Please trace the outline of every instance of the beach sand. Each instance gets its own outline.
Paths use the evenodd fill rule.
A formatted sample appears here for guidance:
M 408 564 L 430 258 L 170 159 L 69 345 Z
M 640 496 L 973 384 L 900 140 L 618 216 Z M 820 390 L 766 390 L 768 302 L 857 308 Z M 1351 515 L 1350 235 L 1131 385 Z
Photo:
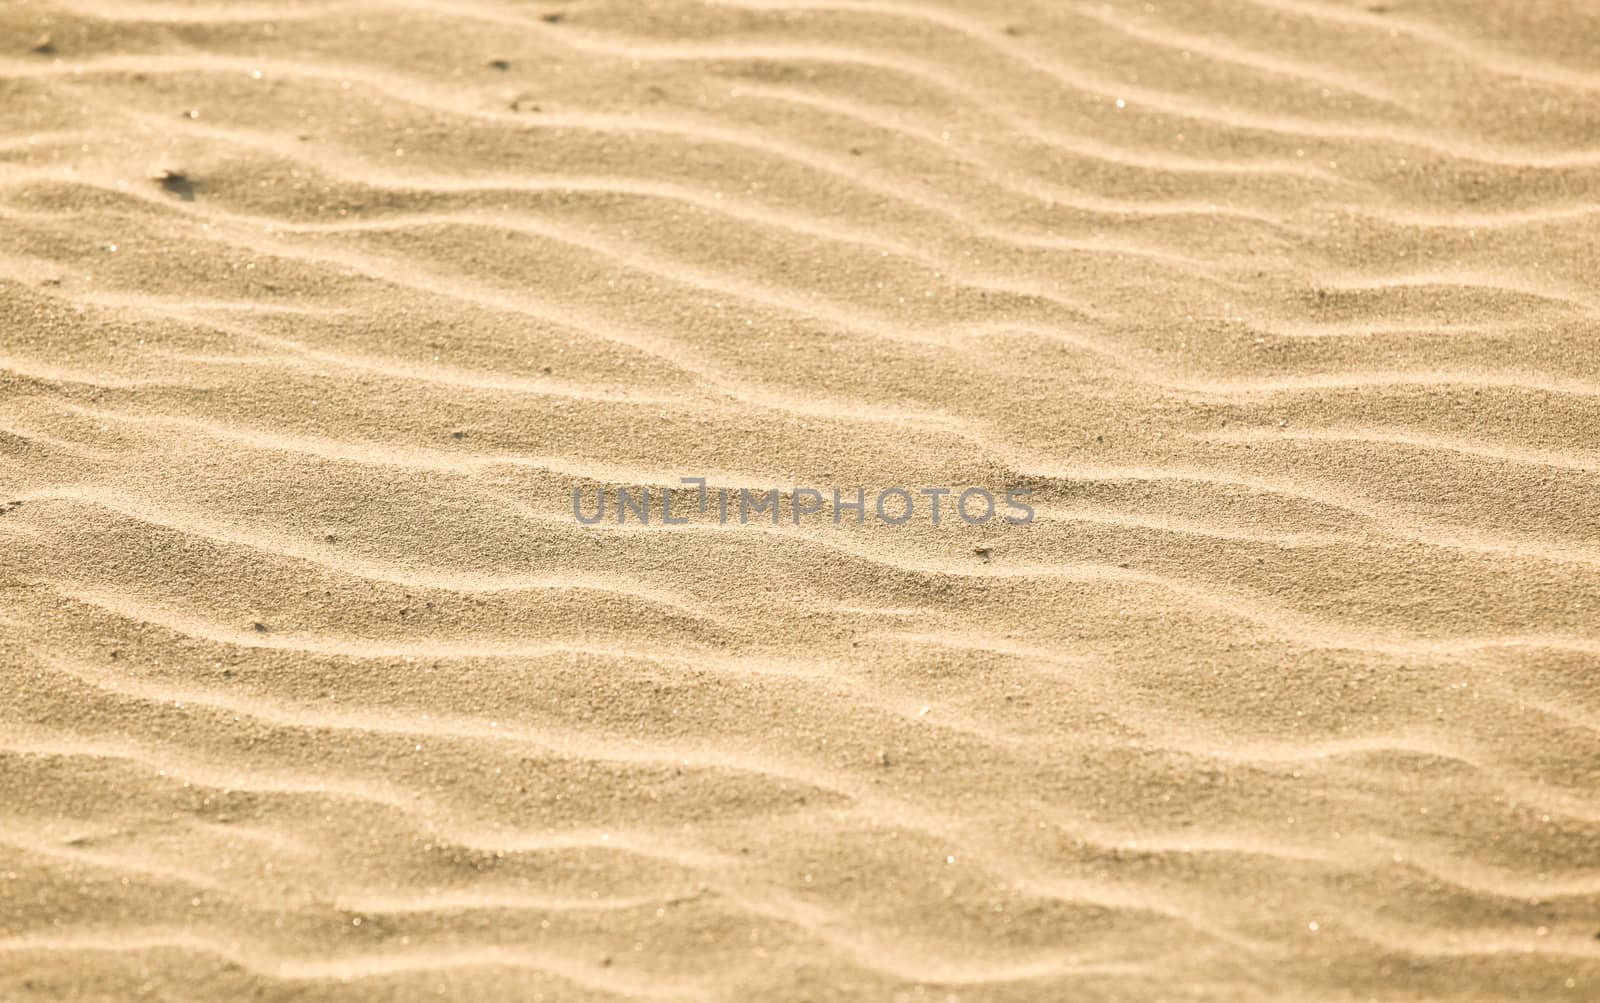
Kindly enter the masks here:
M 1595 1000 L 1600 988 L 1600 8 L 1584 0 L 957 2 L 953 0 L 394 0 L 387 2 L 14 0 L 0 9 L 0 992 L 4 1000 L 1322 1001 Z M 579 523 L 572 498 L 670 488 L 686 524 Z M 780 519 L 719 520 L 682 478 L 722 491 L 781 491 Z M 1027 491 L 1033 520 L 967 523 L 948 508 L 963 490 Z M 860 487 L 867 518 L 789 517 L 796 490 Z M 886 525 L 871 500 L 891 486 L 914 494 L 913 518 Z M 936 526 L 923 488 L 952 488 Z

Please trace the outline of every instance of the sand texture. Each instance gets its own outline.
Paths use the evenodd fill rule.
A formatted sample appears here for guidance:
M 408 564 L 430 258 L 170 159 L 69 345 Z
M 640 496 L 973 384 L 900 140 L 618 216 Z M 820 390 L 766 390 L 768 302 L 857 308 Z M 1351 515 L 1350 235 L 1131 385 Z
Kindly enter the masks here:
M 0 1001 L 894 1002 L 1600 1000 L 1600 6 L 1588 0 L 573 0 L 12 0 L 0 3 Z M 787 517 L 798 487 L 1029 490 L 1034 521 L 864 523 Z M 571 494 L 671 488 L 687 523 L 578 523 Z M 782 518 L 723 523 L 679 479 L 700 476 L 716 490 L 781 491 Z

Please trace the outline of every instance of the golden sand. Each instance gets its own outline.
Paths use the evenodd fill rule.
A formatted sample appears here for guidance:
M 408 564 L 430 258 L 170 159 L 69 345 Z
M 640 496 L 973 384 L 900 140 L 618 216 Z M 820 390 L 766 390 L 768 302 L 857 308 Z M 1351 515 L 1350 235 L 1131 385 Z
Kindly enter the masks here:
M 1600 7 L 1587 0 L 1112 0 L 581 0 L 565 5 L 509 0 L 11 0 L 0 12 L 0 1000 L 1360 1001 L 1597 999 L 1600 978 Z M 1030 490 L 1031 523 L 910 520 L 788 518 L 797 487 Z M 671 489 L 687 524 L 577 522 L 572 491 Z M 699 512 L 687 476 L 723 492 L 780 490 L 779 523 Z

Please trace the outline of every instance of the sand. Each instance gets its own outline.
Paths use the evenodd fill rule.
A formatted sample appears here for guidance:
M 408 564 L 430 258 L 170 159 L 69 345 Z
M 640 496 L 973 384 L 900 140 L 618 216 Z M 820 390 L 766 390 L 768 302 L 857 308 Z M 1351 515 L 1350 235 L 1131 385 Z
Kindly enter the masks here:
M 1583 0 L 1191 0 L 1177 3 L 913 0 L 397 0 L 385 2 L 22 0 L 0 6 L 0 992 L 9 1000 L 1357 1001 L 1597 999 L 1600 974 L 1600 8 Z M 579 523 L 571 497 L 671 489 L 675 521 Z M 948 505 L 968 488 L 1027 491 L 1032 521 L 953 519 Z M 797 490 L 867 489 L 867 518 L 790 517 Z M 781 517 L 718 520 L 715 497 L 774 489 Z M 870 500 L 896 485 L 915 495 L 913 519 L 888 526 Z M 922 488 L 952 488 L 934 526 Z

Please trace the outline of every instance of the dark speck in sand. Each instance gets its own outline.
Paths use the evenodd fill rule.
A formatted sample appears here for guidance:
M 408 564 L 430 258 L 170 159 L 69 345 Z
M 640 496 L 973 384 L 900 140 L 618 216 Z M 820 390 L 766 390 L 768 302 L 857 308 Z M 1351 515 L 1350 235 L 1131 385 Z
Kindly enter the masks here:
M 255 621 L 252 625 L 255 632 L 262 633 L 266 633 L 268 630 L 267 626 L 263 623 L 259 621 Z
M 510 64 L 507 60 L 501 59 L 493 59 L 487 65 L 491 68 L 503 72 L 509 70 Z
M 157 175 L 156 179 L 165 192 L 176 195 L 184 202 L 193 202 L 195 198 L 195 187 L 192 181 L 181 172 L 167 170 Z

